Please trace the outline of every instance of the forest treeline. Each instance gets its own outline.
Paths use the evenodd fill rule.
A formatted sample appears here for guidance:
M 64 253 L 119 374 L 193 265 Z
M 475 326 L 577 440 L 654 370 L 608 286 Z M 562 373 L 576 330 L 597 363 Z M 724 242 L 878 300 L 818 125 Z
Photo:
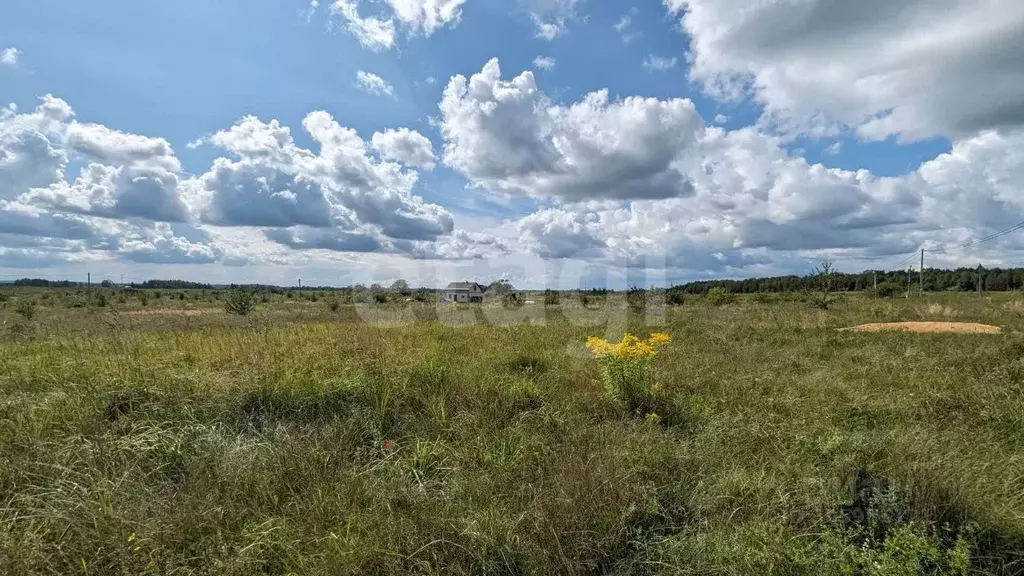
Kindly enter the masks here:
M 950 270 L 926 268 L 924 274 L 924 291 L 976 291 L 980 289 L 984 291 L 1004 291 L 1024 288 L 1024 268 L 986 268 L 981 267 Z M 820 289 L 823 280 L 820 275 L 796 276 L 798 275 L 728 280 L 706 280 L 690 282 L 668 288 L 669 292 L 688 294 L 705 294 L 715 286 L 733 294 L 813 291 Z M 888 293 L 907 289 L 908 273 L 904 271 L 867 271 L 857 273 L 832 272 L 828 277 L 832 291 L 866 291 L 874 289 L 875 283 Z M 128 287 L 146 289 L 208 289 L 245 287 L 273 292 L 296 289 L 265 285 L 234 285 L 222 286 L 183 280 L 150 280 L 140 283 L 130 283 Z M 79 282 L 25 278 L 13 281 L 14 286 L 64 288 L 84 288 L 87 284 Z M 370 287 L 358 285 L 343 288 L 307 287 L 306 290 L 367 291 L 383 291 L 388 289 L 376 284 Z M 488 288 L 488 292 L 503 292 L 516 290 L 511 284 L 494 282 Z M 390 291 L 399 291 L 398 282 L 402 283 L 402 294 L 413 292 L 404 281 L 397 281 Z M 912 288 L 918 289 L 919 277 L 917 271 L 908 275 Z M 92 286 L 115 287 L 108 279 Z M 596 288 L 587 292 L 604 294 L 610 290 Z M 418 291 L 433 292 L 422 288 Z
M 1024 288 L 1024 268 L 986 268 L 981 267 L 950 270 L 925 268 L 923 283 L 924 291 L 975 291 L 979 289 L 986 291 L 1004 291 Z M 822 278 L 817 275 L 800 276 L 790 275 L 775 277 L 754 278 L 738 280 L 708 280 L 691 282 L 672 287 L 668 291 L 689 294 L 705 294 L 715 286 L 732 293 L 740 294 L 772 292 L 800 292 L 820 289 Z M 874 290 L 875 283 L 889 291 L 908 287 L 908 271 L 868 271 L 857 273 L 847 273 L 833 272 L 828 278 L 833 291 L 857 291 Z M 909 273 L 909 280 L 913 288 L 918 289 L 920 278 L 917 272 Z

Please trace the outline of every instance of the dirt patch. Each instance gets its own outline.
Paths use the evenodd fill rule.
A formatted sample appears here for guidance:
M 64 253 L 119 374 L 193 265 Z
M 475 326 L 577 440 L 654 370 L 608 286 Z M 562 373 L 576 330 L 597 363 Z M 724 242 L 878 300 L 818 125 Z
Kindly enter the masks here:
M 949 322 L 894 322 L 892 323 L 873 323 L 839 329 L 839 331 L 866 332 L 897 331 L 905 331 L 919 333 L 947 333 L 970 334 L 996 334 L 1001 332 L 1001 327 L 975 323 Z
M 166 315 L 191 317 L 205 315 L 223 313 L 222 309 L 148 309 L 146 310 L 137 310 L 124 312 L 125 315 L 134 316 L 161 316 Z

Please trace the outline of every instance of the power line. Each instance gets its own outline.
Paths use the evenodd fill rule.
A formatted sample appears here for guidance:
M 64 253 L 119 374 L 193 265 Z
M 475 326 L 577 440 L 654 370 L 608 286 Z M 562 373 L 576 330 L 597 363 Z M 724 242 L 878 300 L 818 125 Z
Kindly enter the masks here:
M 1004 236 L 1017 230 L 1024 229 L 1024 221 L 1010 227 L 982 238 L 973 240 L 956 246 L 949 247 L 938 249 L 927 249 L 927 252 L 935 254 L 943 254 L 953 250 L 959 250 L 989 242 L 998 238 Z

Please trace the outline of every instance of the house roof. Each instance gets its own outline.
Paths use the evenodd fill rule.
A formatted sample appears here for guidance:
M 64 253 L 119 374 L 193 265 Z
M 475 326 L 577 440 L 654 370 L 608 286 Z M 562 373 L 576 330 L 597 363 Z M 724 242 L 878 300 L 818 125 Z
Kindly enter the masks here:
M 452 291 L 471 291 L 475 285 L 480 291 L 484 291 L 486 289 L 481 285 L 474 282 L 452 282 L 447 286 L 445 290 Z

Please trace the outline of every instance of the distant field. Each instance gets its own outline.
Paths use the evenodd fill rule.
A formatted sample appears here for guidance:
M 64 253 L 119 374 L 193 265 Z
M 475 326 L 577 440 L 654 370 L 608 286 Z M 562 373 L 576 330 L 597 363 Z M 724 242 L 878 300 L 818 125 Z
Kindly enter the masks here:
M 681 306 L 632 311 L 618 295 L 586 303 L 568 296 L 546 306 L 543 293 L 514 310 L 495 302 L 467 307 L 414 301 L 359 307 L 331 293 L 274 294 L 244 318 L 223 312 L 225 292 L 162 290 L 159 298 L 116 292 L 3 288 L 0 315 L 0 575 L 653 574 L 1024 574 L 1024 293 L 944 293 L 885 300 L 844 293 L 827 312 L 787 295 L 744 296 L 733 301 L 687 296 Z M 636 411 L 605 392 L 598 363 L 583 347 L 588 335 L 613 339 L 666 332 L 672 339 L 653 361 L 659 401 Z M 840 333 L 837 328 L 894 321 L 974 322 L 1002 327 L 1001 334 Z

